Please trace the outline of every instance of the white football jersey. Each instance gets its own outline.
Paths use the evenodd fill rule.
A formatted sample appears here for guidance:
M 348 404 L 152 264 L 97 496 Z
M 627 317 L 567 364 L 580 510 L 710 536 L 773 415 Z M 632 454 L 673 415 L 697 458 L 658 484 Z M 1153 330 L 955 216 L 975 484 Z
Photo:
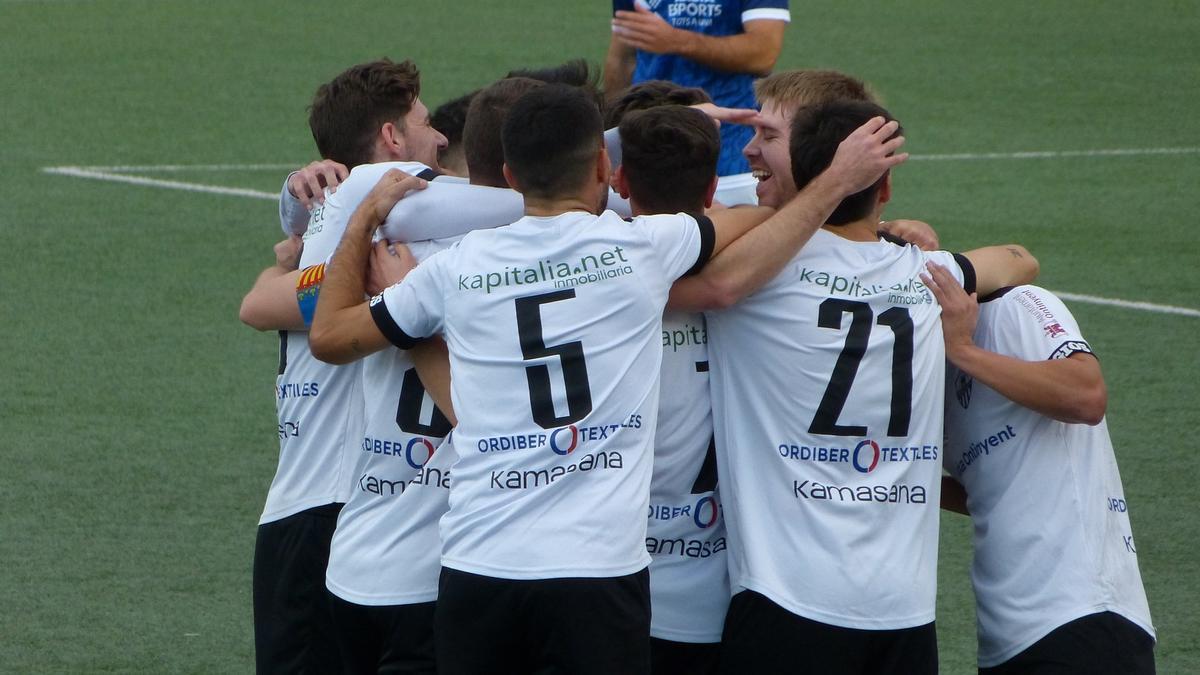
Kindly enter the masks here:
M 719 176 L 714 199 L 725 206 L 750 205 L 758 205 L 758 200 L 756 190 L 758 181 L 750 172 L 723 176 Z
M 974 557 L 971 574 L 977 600 L 979 666 L 990 667 L 1007 661 L 1056 628 L 1079 617 L 1106 610 L 1120 614 L 1155 635 L 1137 562 L 1125 497 L 1106 423 L 1092 426 L 1059 422 L 1013 402 L 951 366 L 947 372 L 945 469 L 965 487 L 974 528 Z M 973 340 L 983 349 L 1028 361 L 1061 359 L 1078 352 L 1093 353 L 1072 315 L 1058 297 L 1036 286 L 1018 286 L 982 304 Z
M 646 545 L 651 556 L 650 579 L 652 609 L 651 636 L 678 642 L 719 643 L 729 599 L 725 528 L 716 487 L 717 480 L 708 373 L 707 333 L 703 313 L 668 311 L 663 315 L 661 385 L 658 421 L 654 438 L 654 455 Z
M 259 523 L 266 524 L 314 507 L 346 501 L 354 462 L 356 439 L 361 430 L 362 416 L 361 365 L 332 366 L 316 359 L 308 348 L 307 331 L 280 331 L 280 366 L 275 387 L 280 452 L 276 470 Z
M 330 591 L 343 599 L 360 605 L 400 605 L 436 600 L 440 565 L 438 521 L 447 509 L 450 468 L 454 455 L 449 443 L 442 442 L 452 426 L 424 390 L 408 352 L 391 348 L 363 358 L 364 427 L 350 496 L 339 515 L 331 546 L 325 582 Z M 409 245 L 419 261 L 450 243 L 419 242 Z
M 276 388 L 281 455 L 260 523 L 270 522 L 312 507 L 348 500 L 353 483 L 351 475 L 358 458 L 362 427 L 362 362 L 337 367 L 318 361 L 309 351 L 306 332 L 281 332 L 281 366 Z M 477 227 L 491 227 L 520 217 L 523 208 L 520 196 L 509 190 L 438 182 L 399 201 L 382 229 L 392 238 L 407 241 L 453 236 Z M 300 262 L 302 268 L 323 263 L 333 254 L 354 211 L 387 170 L 396 168 L 418 176 L 430 170 L 418 162 L 388 162 L 356 166 L 335 192 L 327 192 L 325 203 L 313 209 L 304 236 L 304 247 Z M 281 212 L 294 212 L 283 205 L 290 197 L 285 184 L 281 196 Z
M 569 212 L 555 217 L 527 217 L 507 227 L 473 232 L 456 245 L 427 259 L 399 283 L 371 301 L 372 313 L 381 330 L 398 346 L 409 345 L 414 338 L 442 332 L 450 351 L 453 400 L 459 423 L 453 437 L 459 460 L 454 464 L 449 511 L 441 522 L 444 567 L 500 578 L 612 577 L 634 573 L 649 564 L 645 538 L 653 435 L 657 417 L 662 315 L 672 281 L 708 259 L 714 239 L 710 220 L 683 215 L 638 217 L 628 222 L 611 213 Z
M 880 242 L 852 242 L 821 229 L 775 279 L 731 309 L 708 313 L 713 405 L 721 489 L 731 546 L 729 558 L 732 591 L 755 590 L 793 613 L 823 623 L 858 629 L 898 629 L 926 624 L 934 620 L 941 462 L 944 353 L 939 306 L 919 277 L 929 259 L 944 265 L 971 289 L 974 285 L 973 267 L 963 258 Z

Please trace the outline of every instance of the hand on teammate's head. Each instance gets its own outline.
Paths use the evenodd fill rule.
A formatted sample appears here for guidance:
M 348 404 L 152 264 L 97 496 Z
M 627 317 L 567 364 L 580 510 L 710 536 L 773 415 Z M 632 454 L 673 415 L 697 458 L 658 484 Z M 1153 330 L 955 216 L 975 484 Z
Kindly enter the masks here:
M 829 168 L 830 173 L 844 185 L 844 194 L 848 196 L 866 189 L 874 184 L 884 173 L 909 158 L 907 153 L 896 153 L 905 141 L 903 135 L 895 135 L 900 125 L 895 119 L 889 122 L 882 117 L 874 117 L 854 131 L 840 143 Z

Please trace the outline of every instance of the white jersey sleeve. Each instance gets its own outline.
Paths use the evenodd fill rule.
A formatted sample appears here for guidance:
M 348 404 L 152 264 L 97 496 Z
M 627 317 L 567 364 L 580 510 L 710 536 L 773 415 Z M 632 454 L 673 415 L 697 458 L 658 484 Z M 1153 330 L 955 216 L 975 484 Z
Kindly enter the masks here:
M 633 219 L 634 224 L 644 229 L 653 250 L 659 257 L 660 263 L 668 278 L 674 279 L 697 272 L 704 266 L 712 255 L 715 242 L 715 232 L 711 219 L 702 215 L 693 216 L 683 213 L 674 215 L 662 215 L 640 216 Z
M 1083 336 L 1073 316 L 1059 298 L 1035 286 L 1019 286 L 1008 291 L 996 305 L 994 311 L 999 312 L 998 320 L 1005 324 L 1005 330 L 998 331 L 995 337 L 997 350 L 1007 354 L 1023 354 L 1022 358 L 1028 360 L 1049 360 L 1066 358 L 1076 353 L 1093 353 L 1090 346 Z
M 279 211 L 281 227 L 285 236 L 296 235 L 303 235 L 307 228 L 311 212 L 304 208 L 299 199 L 291 195 L 287 185 L 290 179 L 296 172 L 292 172 L 284 181 L 280 196 Z
M 523 197 L 515 190 L 473 185 L 459 182 L 435 180 L 424 190 L 414 192 L 397 202 L 380 228 L 380 233 L 391 241 L 414 241 L 449 238 L 472 230 L 510 224 L 524 216 Z

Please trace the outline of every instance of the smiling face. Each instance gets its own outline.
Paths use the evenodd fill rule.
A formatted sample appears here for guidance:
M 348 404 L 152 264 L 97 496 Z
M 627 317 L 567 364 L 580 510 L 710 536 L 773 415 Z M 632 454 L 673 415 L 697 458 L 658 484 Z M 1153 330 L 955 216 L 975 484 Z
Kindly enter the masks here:
M 755 134 L 743 151 L 758 182 L 756 192 L 759 205 L 779 208 L 798 193 L 792 177 L 789 144 L 792 115 L 790 110 L 786 112 L 772 100 L 765 100 L 762 105 L 759 123 L 755 125 Z
M 407 155 L 404 159 L 419 162 L 435 169 L 439 167 L 437 159 L 438 151 L 448 145 L 447 139 L 430 124 L 430 112 L 419 98 L 414 101 L 411 109 L 408 114 L 404 117 L 403 132 L 405 150 Z

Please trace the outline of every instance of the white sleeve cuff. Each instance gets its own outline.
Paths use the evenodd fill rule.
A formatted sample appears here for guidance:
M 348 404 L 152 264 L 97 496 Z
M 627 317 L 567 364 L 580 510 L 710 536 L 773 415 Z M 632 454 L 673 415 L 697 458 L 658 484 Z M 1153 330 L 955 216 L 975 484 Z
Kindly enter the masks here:
M 304 208 L 296 197 L 292 196 L 288 188 L 288 180 L 297 172 L 292 172 L 285 180 L 281 191 L 279 207 L 280 223 L 285 236 L 295 235 L 303 235 L 307 229 L 310 213 Z
M 788 9 L 770 8 L 759 8 L 744 11 L 741 16 L 741 20 L 743 24 L 756 20 L 776 20 L 786 22 L 790 22 L 790 12 Z

